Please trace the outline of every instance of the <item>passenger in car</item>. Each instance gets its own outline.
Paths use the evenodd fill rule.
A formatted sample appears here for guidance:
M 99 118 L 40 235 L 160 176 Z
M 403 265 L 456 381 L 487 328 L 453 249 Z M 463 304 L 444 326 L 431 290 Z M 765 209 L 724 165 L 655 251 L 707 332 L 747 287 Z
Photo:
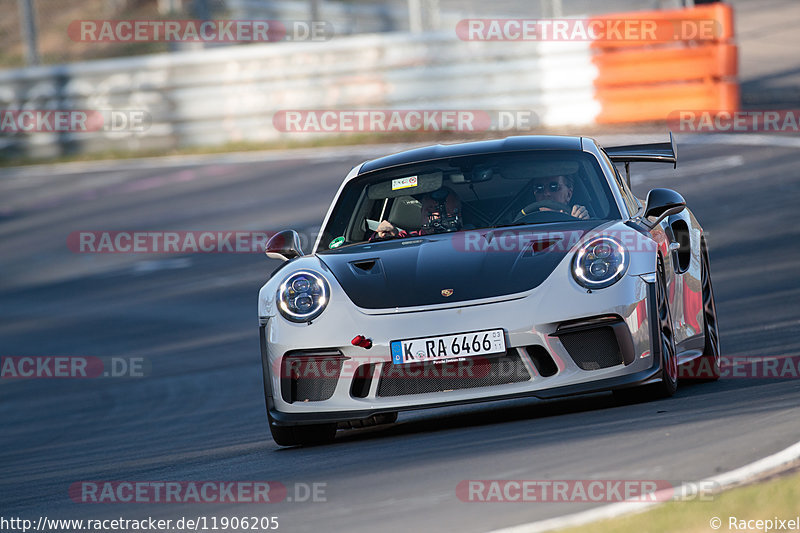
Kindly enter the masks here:
M 448 187 L 444 187 L 422 196 L 421 203 L 419 229 L 408 231 L 398 228 L 388 220 L 381 221 L 374 234 L 370 237 L 369 241 L 383 240 L 461 230 L 463 226 L 461 215 L 461 201 L 457 193 Z

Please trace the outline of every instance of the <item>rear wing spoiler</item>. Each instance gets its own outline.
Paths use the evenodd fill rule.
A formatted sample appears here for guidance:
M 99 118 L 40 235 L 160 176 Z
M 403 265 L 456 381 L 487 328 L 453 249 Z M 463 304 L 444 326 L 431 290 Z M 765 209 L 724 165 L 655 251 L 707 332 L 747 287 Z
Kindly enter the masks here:
M 630 162 L 648 162 L 669 163 L 673 163 L 673 168 L 677 168 L 677 147 L 672 132 L 669 132 L 670 137 L 669 142 L 645 144 L 628 145 L 604 148 L 610 160 L 615 163 L 625 163 L 626 179 L 629 187 L 631 186 L 630 179 Z

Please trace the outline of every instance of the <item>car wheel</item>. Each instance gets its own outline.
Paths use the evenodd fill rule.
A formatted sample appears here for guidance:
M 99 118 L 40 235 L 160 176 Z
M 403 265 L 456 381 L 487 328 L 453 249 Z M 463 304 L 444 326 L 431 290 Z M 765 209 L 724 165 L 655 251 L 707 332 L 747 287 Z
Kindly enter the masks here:
M 677 391 L 678 373 L 677 357 L 672 326 L 671 312 L 669 306 L 666 278 L 663 262 L 659 256 L 658 264 L 656 300 L 659 325 L 661 352 L 661 382 L 654 386 L 655 397 L 670 397 Z
M 720 364 L 721 358 L 720 341 L 715 301 L 711 279 L 709 259 L 705 241 L 701 241 L 701 278 L 705 341 L 703 354 L 698 372 L 703 381 L 714 381 L 720 378 Z
M 293 426 L 279 426 L 273 425 L 271 416 L 268 416 L 270 420 L 269 427 L 274 441 L 281 446 L 307 446 L 324 444 L 332 442 L 336 436 L 337 427 L 336 423 Z
M 670 397 L 677 391 L 678 371 L 676 351 L 672 327 L 671 313 L 668 302 L 668 296 L 665 271 L 661 257 L 659 257 L 657 266 L 656 293 L 656 304 L 657 314 L 655 318 L 659 325 L 659 338 L 653 341 L 660 342 L 661 364 L 660 376 L 662 381 L 650 385 L 630 388 L 618 389 L 613 391 L 614 397 L 622 403 L 628 403 Z

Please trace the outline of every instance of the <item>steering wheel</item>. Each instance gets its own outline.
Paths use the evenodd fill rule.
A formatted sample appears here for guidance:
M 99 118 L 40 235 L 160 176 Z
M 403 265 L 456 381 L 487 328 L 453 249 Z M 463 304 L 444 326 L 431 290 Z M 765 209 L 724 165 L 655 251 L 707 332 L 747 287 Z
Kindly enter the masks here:
M 541 213 L 545 213 L 549 211 L 541 211 L 540 208 L 547 208 L 551 212 L 555 212 L 575 218 L 579 218 L 571 216 L 571 208 L 569 205 L 552 200 L 544 200 L 529 204 L 519 212 L 514 221 L 515 222 L 519 221 L 529 216 Z

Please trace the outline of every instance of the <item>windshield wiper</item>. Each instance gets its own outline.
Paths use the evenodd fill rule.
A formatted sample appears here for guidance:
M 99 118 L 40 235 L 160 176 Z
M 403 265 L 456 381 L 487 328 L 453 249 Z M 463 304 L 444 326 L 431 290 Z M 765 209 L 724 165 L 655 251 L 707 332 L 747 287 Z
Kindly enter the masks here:
M 494 226 L 489 229 L 493 229 L 511 227 L 526 225 L 530 225 L 545 224 L 549 222 L 528 222 L 518 221 L 515 222 L 504 224 Z

